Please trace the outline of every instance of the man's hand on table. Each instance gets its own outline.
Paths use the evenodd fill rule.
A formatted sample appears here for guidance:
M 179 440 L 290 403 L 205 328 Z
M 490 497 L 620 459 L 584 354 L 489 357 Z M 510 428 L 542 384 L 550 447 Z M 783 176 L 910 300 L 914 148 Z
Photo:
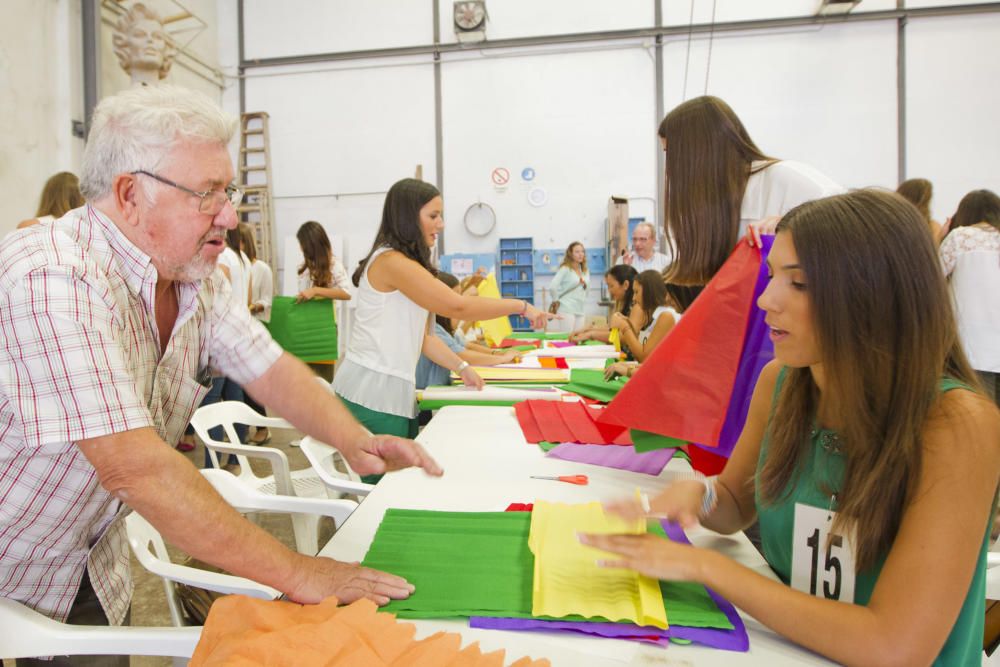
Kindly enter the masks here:
M 354 447 L 342 450 L 343 455 L 353 470 L 360 475 L 380 474 L 410 467 L 419 467 L 432 476 L 441 476 L 443 471 L 418 442 L 391 435 L 366 435 L 359 439 Z
M 298 570 L 299 576 L 293 589 L 287 593 L 287 597 L 292 601 L 304 604 L 315 604 L 334 594 L 341 604 L 347 604 L 362 598 L 367 598 L 381 606 L 386 604 L 392 599 L 405 599 L 414 591 L 414 587 L 403 578 L 373 569 L 363 567 L 356 563 L 346 563 L 323 557 L 304 557 L 302 567 Z

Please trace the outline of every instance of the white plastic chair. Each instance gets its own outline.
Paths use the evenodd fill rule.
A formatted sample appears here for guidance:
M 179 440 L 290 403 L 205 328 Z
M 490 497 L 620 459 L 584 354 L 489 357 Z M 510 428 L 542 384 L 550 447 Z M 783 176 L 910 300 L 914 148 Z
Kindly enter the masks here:
M 55 621 L 13 600 L 0 597 L 0 656 L 11 659 L 37 657 L 48 655 L 140 655 L 191 658 L 199 639 L 202 627 L 169 628 L 126 627 L 71 625 Z
M 218 454 L 232 454 L 237 456 L 241 469 L 238 478 L 247 485 L 265 494 L 280 496 L 295 496 L 307 498 L 329 498 L 325 485 L 315 470 L 308 468 L 291 472 L 286 454 L 276 448 L 246 445 L 239 443 L 234 424 L 239 423 L 262 427 L 292 429 L 291 425 L 283 419 L 266 417 L 257 413 L 240 401 L 224 401 L 199 408 L 192 417 L 191 424 L 209 451 L 209 455 L 215 468 L 219 468 Z M 318 525 L 320 517 L 293 513 L 292 520 L 297 550 L 302 554 L 315 555 L 318 551 Z M 270 463 L 272 474 L 264 477 L 256 476 L 249 463 L 248 458 L 264 459 Z M 222 426 L 230 442 L 223 442 L 212 439 L 208 431 L 218 426 Z
M 348 494 L 358 496 L 366 496 L 374 489 L 374 485 L 362 482 L 360 476 L 354 472 L 340 454 L 338 450 L 327 444 L 306 436 L 300 442 L 301 450 L 320 479 L 326 486 L 328 491 L 340 495 Z M 335 466 L 338 459 L 342 464 L 347 472 L 341 471 Z
M 226 594 L 241 594 L 260 599 L 270 600 L 281 596 L 278 590 L 243 577 L 211 572 L 171 562 L 161 535 L 139 514 L 132 512 L 125 520 L 128 542 L 137 559 L 144 568 L 162 578 L 172 622 L 177 627 L 183 626 L 183 616 L 174 586 L 175 582 Z M 241 512 L 273 512 L 306 513 L 331 517 L 338 528 L 358 505 L 352 501 L 267 495 L 247 486 L 231 474 L 221 470 L 207 469 L 201 472 L 228 503 Z

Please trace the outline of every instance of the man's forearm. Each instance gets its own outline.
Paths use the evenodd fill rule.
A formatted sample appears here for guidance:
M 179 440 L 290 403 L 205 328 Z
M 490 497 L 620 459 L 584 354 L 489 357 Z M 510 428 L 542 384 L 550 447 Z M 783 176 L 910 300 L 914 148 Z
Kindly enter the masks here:
M 81 449 L 95 467 L 103 487 L 154 525 L 167 541 L 189 554 L 238 576 L 244 576 L 287 593 L 294 590 L 298 571 L 303 557 L 290 550 L 270 535 L 243 517 L 224 500 L 186 459 L 163 442 L 152 429 L 146 428 L 79 443 Z
M 306 434 L 342 450 L 349 448 L 366 436 L 366 432 L 337 398 L 327 388 L 320 386 L 316 376 L 301 361 L 284 352 L 277 362 L 261 377 L 244 387 L 254 399 L 267 406 Z

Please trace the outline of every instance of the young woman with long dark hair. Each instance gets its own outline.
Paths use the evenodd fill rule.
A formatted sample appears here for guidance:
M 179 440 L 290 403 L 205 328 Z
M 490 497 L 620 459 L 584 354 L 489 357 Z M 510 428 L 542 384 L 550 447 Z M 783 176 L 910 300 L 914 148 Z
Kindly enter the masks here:
M 665 174 L 665 222 L 674 251 L 674 261 L 665 273 L 669 282 L 685 285 L 705 285 L 727 259 L 741 237 L 748 234 L 750 244 L 759 243 L 760 233 L 772 233 L 777 220 L 790 209 L 806 201 L 842 192 L 841 187 L 810 166 L 767 156 L 753 141 L 735 112 L 721 98 L 702 96 L 684 102 L 668 113 L 659 126 L 658 134 L 666 155 Z
M 386 197 L 381 223 L 370 253 L 360 262 L 353 275 L 353 282 L 358 287 L 355 320 L 345 356 L 335 376 L 332 386 L 357 419 L 373 433 L 413 436 L 416 431 L 415 370 L 421 352 L 433 362 L 459 374 L 467 385 L 482 387 L 482 381 L 472 369 L 433 334 L 431 313 L 463 320 L 486 320 L 519 313 L 542 327 L 549 317 L 525 301 L 517 299 L 493 299 L 460 295 L 435 278 L 436 270 L 431 263 L 431 250 L 444 227 L 441 193 L 432 185 L 415 179 L 405 179 L 393 184 Z
M 625 264 L 619 264 L 614 266 L 606 272 L 604 278 L 608 290 L 608 294 L 614 301 L 613 313 L 620 313 L 626 317 L 630 316 L 632 309 L 633 293 L 635 281 L 638 273 L 633 266 Z M 570 336 L 569 340 L 578 344 L 588 340 L 595 340 L 608 343 L 611 327 L 607 325 L 597 325 L 576 330 Z M 632 323 L 638 326 L 639 322 L 635 321 Z
M 301 301 L 316 298 L 324 298 L 334 300 L 350 300 L 349 283 L 346 270 L 342 262 L 337 261 L 332 252 L 331 242 L 324 228 L 317 221 L 307 221 L 301 225 L 296 234 L 304 260 L 297 270 L 299 292 L 296 300 Z
M 633 500 L 611 504 L 610 510 L 628 516 L 661 516 L 728 534 L 759 521 L 764 557 L 781 581 L 774 581 L 714 551 L 677 544 L 652 536 L 583 536 L 583 542 L 615 554 L 604 566 L 631 568 L 655 578 L 702 582 L 783 636 L 841 664 L 981 664 L 986 554 L 1000 471 L 1000 411 L 985 397 L 960 345 L 950 299 L 931 235 L 916 209 L 894 193 L 859 191 L 803 204 L 782 218 L 768 260 L 771 281 L 757 302 L 765 312 L 777 358 L 760 375 L 742 434 L 725 468 L 718 477 L 677 481 L 648 503 L 648 513 Z

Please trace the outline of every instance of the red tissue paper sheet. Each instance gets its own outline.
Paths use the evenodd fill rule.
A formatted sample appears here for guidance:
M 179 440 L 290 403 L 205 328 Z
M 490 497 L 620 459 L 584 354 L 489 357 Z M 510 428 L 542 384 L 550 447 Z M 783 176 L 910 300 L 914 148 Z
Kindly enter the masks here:
M 617 424 L 711 447 L 718 447 L 737 373 L 761 262 L 761 250 L 742 241 L 673 329 L 607 407 L 600 418 L 601 422 Z

